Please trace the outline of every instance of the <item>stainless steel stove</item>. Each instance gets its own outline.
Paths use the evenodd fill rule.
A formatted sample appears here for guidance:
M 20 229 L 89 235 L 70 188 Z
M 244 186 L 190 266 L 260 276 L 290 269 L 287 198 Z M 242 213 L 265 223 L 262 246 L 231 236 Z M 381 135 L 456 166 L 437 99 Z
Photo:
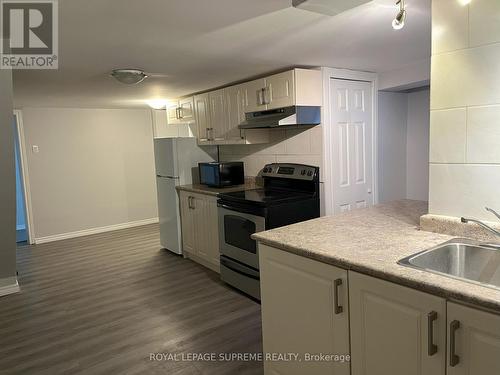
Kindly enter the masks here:
M 319 182 L 319 168 L 306 165 L 277 163 L 266 165 L 262 171 L 262 177 L 265 185 L 261 188 L 220 194 L 218 202 L 219 214 L 220 262 L 222 280 L 256 299 L 260 299 L 260 286 L 258 252 L 257 244 L 250 236 L 255 233 L 319 217 L 320 213 Z

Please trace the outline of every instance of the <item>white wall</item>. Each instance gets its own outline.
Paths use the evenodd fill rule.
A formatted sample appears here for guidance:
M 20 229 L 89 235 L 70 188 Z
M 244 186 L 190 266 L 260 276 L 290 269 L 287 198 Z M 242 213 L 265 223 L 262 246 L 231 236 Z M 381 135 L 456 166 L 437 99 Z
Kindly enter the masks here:
M 13 107 L 12 106 L 12 81 L 11 70 L 0 70 L 0 182 L 0 288 L 16 283 L 16 197 L 15 193 L 14 144 Z
M 404 66 L 398 69 L 381 73 L 379 75 L 378 89 L 386 91 L 398 91 L 425 86 L 429 84 L 430 78 L 430 71 L 431 63 L 429 58 L 424 60 L 420 60 Z
M 429 88 L 425 90 L 414 92 L 408 94 L 407 142 L 406 186 L 407 190 L 406 198 L 410 199 L 428 201 L 429 183 L 429 140 L 430 118 L 430 93 Z
M 500 21 L 500 1 L 496 0 L 473 1 L 467 6 L 461 5 L 458 1 L 442 0 L 433 0 L 431 100 L 430 188 L 430 213 L 455 217 L 468 216 L 494 221 L 494 217 L 483 209 L 486 205 L 500 210 L 500 123 Z
M 378 129 L 378 151 L 379 155 L 378 160 L 379 202 L 381 203 L 406 198 L 406 163 L 408 100 L 408 95 L 404 93 L 379 92 Z
M 26 145 L 34 222 L 35 238 L 39 240 L 53 236 L 157 218 L 156 191 L 154 172 L 153 142 L 151 112 L 149 110 L 41 108 L 24 108 L 22 112 Z M 32 149 L 33 144 L 39 146 L 39 153 L 34 153 Z
M 278 162 L 307 164 L 320 167 L 320 177 L 322 168 L 322 126 L 316 126 L 305 130 L 291 129 L 276 129 L 270 130 L 270 143 L 259 145 L 234 145 L 221 147 L 221 156 L 222 160 L 241 161 L 245 162 L 245 174 L 248 176 L 257 176 L 265 164 Z
M 386 202 L 404 198 L 428 201 L 428 181 L 429 169 L 428 165 L 429 143 L 429 97 L 430 93 L 427 88 L 419 91 L 409 92 L 379 92 L 379 114 L 378 135 L 379 145 L 378 149 L 379 157 L 379 202 Z

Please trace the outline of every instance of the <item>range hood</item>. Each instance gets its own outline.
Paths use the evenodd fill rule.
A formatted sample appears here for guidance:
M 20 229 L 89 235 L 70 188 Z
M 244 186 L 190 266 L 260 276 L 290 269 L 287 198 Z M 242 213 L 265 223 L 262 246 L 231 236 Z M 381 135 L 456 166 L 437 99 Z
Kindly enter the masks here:
M 348 10 L 359 6 L 363 4 L 371 2 L 373 0 L 292 0 L 293 7 L 306 10 L 317 13 L 333 16 Z
M 249 113 L 246 114 L 246 120 L 238 126 L 241 129 L 274 128 L 278 127 L 309 126 L 321 124 L 321 106 L 293 106 L 283 108 Z

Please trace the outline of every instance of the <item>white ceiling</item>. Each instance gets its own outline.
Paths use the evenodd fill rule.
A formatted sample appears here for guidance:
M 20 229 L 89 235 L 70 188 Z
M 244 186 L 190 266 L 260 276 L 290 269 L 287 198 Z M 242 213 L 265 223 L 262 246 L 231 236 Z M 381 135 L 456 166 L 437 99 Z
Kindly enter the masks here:
M 390 24 L 397 11 L 395 0 L 377 0 L 334 17 L 326 16 L 290 7 L 292 0 L 59 0 L 60 38 L 59 71 L 14 71 L 14 91 L 16 107 L 30 106 L 71 107 L 96 107 L 107 108 L 144 106 L 147 99 L 170 99 L 291 66 L 330 66 L 378 72 L 386 72 L 416 61 L 429 58 L 431 40 L 430 0 L 407 0 L 408 19 L 406 27 L 400 31 L 393 30 Z M 137 68 L 150 72 L 160 73 L 165 76 L 151 78 L 137 86 L 124 86 L 107 75 L 112 68 Z

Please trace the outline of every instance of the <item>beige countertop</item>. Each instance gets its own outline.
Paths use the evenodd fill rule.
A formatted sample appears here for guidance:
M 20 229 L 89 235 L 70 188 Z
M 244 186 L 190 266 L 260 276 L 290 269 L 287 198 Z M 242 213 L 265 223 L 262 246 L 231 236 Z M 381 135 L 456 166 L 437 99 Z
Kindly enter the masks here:
M 453 300 L 482 307 L 500 312 L 500 291 L 495 289 L 399 265 L 397 261 L 405 257 L 432 247 L 449 240 L 454 237 L 446 235 L 419 230 L 419 218 L 427 212 L 427 202 L 403 200 L 336 215 L 324 217 L 255 234 L 252 237 L 261 243 L 316 260 L 383 279 Z
M 241 185 L 224 188 L 217 188 L 205 186 L 205 185 L 194 184 L 192 185 L 186 185 L 176 186 L 177 190 L 191 192 L 201 194 L 216 196 L 221 193 L 240 191 L 247 189 L 252 188 L 252 186 L 246 185 Z

